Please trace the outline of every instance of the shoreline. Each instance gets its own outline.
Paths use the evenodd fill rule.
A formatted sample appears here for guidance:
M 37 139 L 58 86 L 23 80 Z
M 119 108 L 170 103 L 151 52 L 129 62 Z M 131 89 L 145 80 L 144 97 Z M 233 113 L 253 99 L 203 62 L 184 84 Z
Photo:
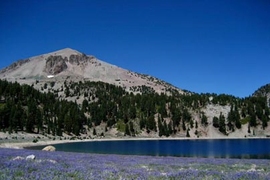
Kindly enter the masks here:
M 84 142 L 106 141 L 135 141 L 142 140 L 140 141 L 159 140 L 219 140 L 248 139 L 270 139 L 269 137 L 215 137 L 217 138 L 209 137 L 192 138 L 182 137 L 159 137 L 161 138 L 155 137 L 127 137 L 123 138 L 103 138 L 85 139 L 81 139 L 69 140 L 71 139 L 65 140 L 39 140 L 39 141 L 35 143 L 31 141 L 13 142 L 1 142 L 0 140 L 0 148 L 4 148 L 21 149 L 28 148 L 26 147 L 43 146 L 50 145 L 67 143 Z M 4 141 L 6 140 L 1 140 Z

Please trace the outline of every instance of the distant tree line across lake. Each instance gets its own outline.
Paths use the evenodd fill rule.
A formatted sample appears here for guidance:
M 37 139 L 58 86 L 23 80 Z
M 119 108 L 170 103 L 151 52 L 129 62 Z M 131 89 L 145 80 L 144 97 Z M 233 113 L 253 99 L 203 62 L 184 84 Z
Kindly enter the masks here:
M 270 114 L 266 97 L 262 96 L 256 97 L 238 98 L 230 95 L 222 94 L 218 95 L 209 93 L 203 94 L 191 93 L 181 94 L 176 91 L 171 91 L 170 95 L 162 93 L 160 94 L 154 92 L 146 86 L 140 86 L 141 92 L 136 94 L 126 91 L 121 87 L 101 82 L 65 82 L 60 89 L 50 92 L 41 92 L 37 90 L 32 86 L 0 80 L 0 131 L 12 133 L 20 131 L 24 131 L 29 133 L 48 134 L 60 136 L 64 133 L 71 134 L 78 136 L 90 129 L 105 123 L 106 127 L 104 131 L 114 128 L 128 136 L 135 136 L 145 129 L 147 133 L 156 132 L 161 136 L 169 136 L 182 131 L 188 138 L 190 129 L 195 129 L 195 134 L 200 137 L 201 133 L 198 127 L 202 127 L 213 126 L 226 136 L 229 133 L 241 128 L 243 124 L 248 124 L 248 132 L 253 127 L 260 126 L 264 129 L 268 123 Z M 202 110 L 209 104 L 224 106 L 230 106 L 230 110 L 227 116 L 221 113 L 209 120 Z M 83 97 L 83 100 L 80 104 L 75 101 L 68 101 L 67 97 Z M 50 82 L 50 84 L 44 84 L 44 89 L 55 86 L 55 82 Z M 65 99 L 59 96 L 60 91 L 65 94 Z

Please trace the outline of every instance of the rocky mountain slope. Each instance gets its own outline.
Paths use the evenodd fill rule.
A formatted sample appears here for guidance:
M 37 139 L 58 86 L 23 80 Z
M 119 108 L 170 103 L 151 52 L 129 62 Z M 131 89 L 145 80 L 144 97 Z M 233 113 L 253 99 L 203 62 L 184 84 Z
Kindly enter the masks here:
M 10 132 L 23 131 L 62 136 L 63 135 L 79 135 L 87 138 L 96 136 L 115 137 L 129 136 L 144 137 L 187 137 L 198 138 L 251 137 L 265 137 L 270 135 L 269 84 L 261 87 L 252 96 L 241 99 L 230 95 L 220 94 L 199 94 L 181 90 L 161 80 L 151 76 L 132 72 L 99 60 L 93 56 L 86 55 L 69 48 L 19 61 L 0 71 L 0 115 L 0 132 Z M 19 122 L 20 126 L 13 125 Z M 17 82 L 12 84 L 8 82 Z
M 6 68 L 0 71 L 0 79 L 5 79 L 9 81 L 15 81 L 26 84 L 32 84 L 37 81 L 43 84 L 40 86 L 36 86 L 39 90 L 45 82 L 53 82 L 51 81 L 62 83 L 65 81 L 71 81 L 75 82 L 84 81 L 99 81 L 123 87 L 126 91 L 130 92 L 139 93 L 141 86 L 145 86 L 159 93 L 169 93 L 172 91 L 178 91 L 179 93 L 183 93 L 183 91 L 159 79 L 149 75 L 145 75 L 133 72 L 102 61 L 90 55 L 86 55 L 70 48 L 66 48 L 61 50 L 41 55 L 18 61 Z

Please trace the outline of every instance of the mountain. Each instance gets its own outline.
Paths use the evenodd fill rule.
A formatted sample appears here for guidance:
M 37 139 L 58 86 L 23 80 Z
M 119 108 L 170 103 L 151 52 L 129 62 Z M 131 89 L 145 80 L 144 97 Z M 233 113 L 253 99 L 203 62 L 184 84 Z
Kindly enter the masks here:
M 126 91 L 130 92 L 139 93 L 142 86 L 146 86 L 149 89 L 159 93 L 171 93 L 171 91 L 176 91 L 182 94 L 184 91 L 179 89 L 168 83 L 152 76 L 141 74 L 124 69 L 100 60 L 93 56 L 85 54 L 69 48 L 66 48 L 61 50 L 41 55 L 18 61 L 0 71 L 0 79 L 5 79 L 9 81 L 15 81 L 26 84 L 32 84 L 36 82 L 43 83 L 54 81 L 56 82 L 73 81 L 77 82 L 82 81 L 99 81 L 123 87 Z M 40 87 L 37 86 L 36 88 L 40 89 Z
M 0 141 L 2 133 L 24 132 L 53 137 L 68 138 L 72 139 L 76 136 L 81 138 L 110 137 L 134 136 L 139 137 L 190 137 L 194 138 L 255 137 L 263 137 L 270 136 L 270 128 L 269 124 L 270 118 L 269 99 L 269 84 L 261 87 L 250 97 L 240 98 L 224 94 L 199 94 L 181 90 L 157 78 L 129 71 L 97 59 L 93 56 L 87 55 L 71 49 L 67 48 L 58 51 L 18 61 L 0 71 Z

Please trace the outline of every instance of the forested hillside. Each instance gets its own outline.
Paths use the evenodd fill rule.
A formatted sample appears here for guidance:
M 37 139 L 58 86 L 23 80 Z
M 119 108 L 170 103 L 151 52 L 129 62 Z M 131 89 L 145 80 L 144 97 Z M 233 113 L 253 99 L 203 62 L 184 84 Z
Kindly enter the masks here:
M 267 84 L 261 87 L 253 93 L 253 96 L 260 97 L 265 97 L 269 100 L 267 101 L 268 103 L 268 107 L 270 107 L 270 83 L 268 84 Z
M 66 81 L 61 88 L 52 91 L 44 92 L 40 92 L 31 86 L 18 84 L 0 80 L 0 131 L 4 132 L 15 133 L 19 131 L 24 131 L 29 133 L 48 134 L 60 136 L 66 134 L 79 136 L 85 134 L 92 136 L 106 135 L 106 132 L 112 129 L 116 129 L 121 134 L 129 136 L 139 136 L 142 132 L 155 134 L 158 136 L 195 136 L 197 137 L 206 136 L 205 131 L 211 127 L 212 128 L 225 136 L 244 126 L 248 126 L 248 130 L 247 134 L 254 135 L 252 129 L 257 128 L 263 131 L 268 125 L 270 112 L 267 103 L 267 98 L 264 96 L 249 97 L 241 99 L 230 95 L 204 94 L 188 93 L 184 94 L 180 94 L 176 91 L 171 91 L 171 95 L 159 94 L 154 92 L 151 88 L 144 86 L 136 87 L 140 89 L 140 93 L 134 94 L 126 91 L 121 87 L 101 82 L 78 82 Z M 221 111 L 215 117 L 210 117 L 206 107 L 210 105 L 214 107 L 222 107 L 229 106 L 229 110 L 226 114 Z M 105 124 L 104 132 L 96 132 L 95 129 L 102 124 Z M 46 89 L 54 86 L 54 81 L 43 87 Z M 77 103 L 76 99 L 84 98 L 81 103 Z M 76 101 L 66 100 L 70 98 Z M 266 132 L 263 134 L 270 134 L 270 132 Z M 65 96 L 60 96 L 61 92 Z

